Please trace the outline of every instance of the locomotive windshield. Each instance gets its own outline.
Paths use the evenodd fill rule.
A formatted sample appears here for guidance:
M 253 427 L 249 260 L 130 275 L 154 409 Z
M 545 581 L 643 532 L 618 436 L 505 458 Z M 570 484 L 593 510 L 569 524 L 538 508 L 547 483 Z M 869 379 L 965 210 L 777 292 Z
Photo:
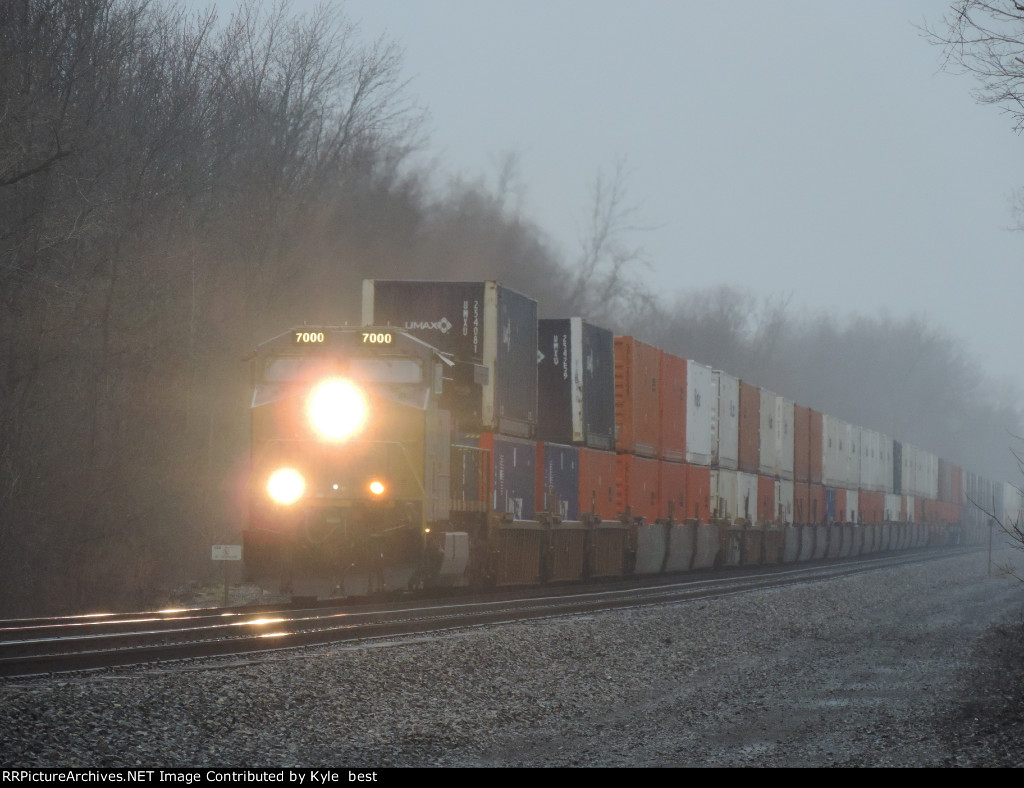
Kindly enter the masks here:
M 269 357 L 264 364 L 262 380 L 268 383 L 281 383 L 299 380 L 320 374 L 328 367 L 348 375 L 355 379 L 369 383 L 408 384 L 417 384 L 423 381 L 422 367 L 419 360 L 400 357 L 351 357 L 337 367 L 333 367 L 331 362 L 317 356 L 301 356 L 289 355 Z

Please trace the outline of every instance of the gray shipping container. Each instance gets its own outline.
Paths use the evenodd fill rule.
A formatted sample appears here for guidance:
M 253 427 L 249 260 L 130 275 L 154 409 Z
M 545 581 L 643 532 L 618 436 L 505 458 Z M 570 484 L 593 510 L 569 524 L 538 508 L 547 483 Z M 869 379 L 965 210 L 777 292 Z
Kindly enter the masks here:
M 538 380 L 539 396 L 544 406 L 539 414 L 538 439 L 555 443 L 581 445 L 603 450 L 613 450 L 615 446 L 615 415 L 614 336 L 611 331 L 575 318 L 543 319 L 538 322 Z
M 451 410 L 455 429 L 464 431 L 488 430 L 514 436 L 531 438 L 535 435 L 538 409 L 537 392 L 537 302 L 493 281 L 463 282 L 398 280 L 363 280 L 362 325 L 396 326 L 414 335 L 453 358 L 456 364 L 445 384 L 442 405 Z

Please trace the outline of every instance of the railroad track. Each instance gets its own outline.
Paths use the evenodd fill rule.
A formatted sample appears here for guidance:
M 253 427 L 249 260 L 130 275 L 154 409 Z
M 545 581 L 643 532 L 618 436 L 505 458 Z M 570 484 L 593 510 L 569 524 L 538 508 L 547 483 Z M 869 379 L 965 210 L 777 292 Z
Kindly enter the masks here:
M 238 655 L 321 644 L 357 641 L 531 619 L 677 603 L 748 593 L 766 588 L 826 580 L 862 572 L 961 555 L 963 549 L 930 548 L 901 554 L 849 559 L 839 563 L 762 566 L 720 574 L 630 579 L 627 583 L 610 586 L 561 586 L 478 595 L 471 598 L 412 599 L 382 604 L 350 604 L 303 609 L 280 606 L 245 608 L 172 610 L 141 613 L 0 621 L 0 677 L 21 677 L 225 655 Z

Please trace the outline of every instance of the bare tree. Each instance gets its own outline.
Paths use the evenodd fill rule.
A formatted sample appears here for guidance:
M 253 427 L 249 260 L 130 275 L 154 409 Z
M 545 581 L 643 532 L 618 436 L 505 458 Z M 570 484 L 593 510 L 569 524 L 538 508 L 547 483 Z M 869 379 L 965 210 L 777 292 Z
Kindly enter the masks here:
M 974 94 L 980 103 L 997 105 L 1010 114 L 1017 132 L 1024 130 L 1024 5 L 1018 0 L 956 0 L 939 26 L 927 26 L 924 33 L 932 43 L 942 48 L 945 66 L 958 69 L 977 78 L 980 84 Z
M 623 332 L 628 332 L 643 325 L 640 318 L 653 307 L 654 299 L 640 277 L 639 269 L 650 267 L 642 245 L 629 243 L 629 237 L 644 228 L 635 223 L 638 207 L 629 203 L 625 162 L 619 159 L 610 175 L 601 170 L 592 185 L 589 221 L 581 236 L 579 257 L 571 268 L 572 276 L 567 299 L 573 313 L 606 323 Z

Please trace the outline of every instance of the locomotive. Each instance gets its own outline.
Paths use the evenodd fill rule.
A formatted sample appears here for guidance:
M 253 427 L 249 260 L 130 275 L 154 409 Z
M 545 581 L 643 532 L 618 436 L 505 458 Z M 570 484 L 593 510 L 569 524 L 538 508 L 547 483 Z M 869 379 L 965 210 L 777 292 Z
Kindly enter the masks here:
M 730 376 L 574 318 L 538 321 L 536 301 L 495 282 L 364 281 L 362 326 L 299 326 L 261 344 L 251 357 L 252 415 L 250 513 L 243 540 L 247 577 L 297 596 L 350 597 L 439 586 L 537 583 L 847 556 L 908 547 L 980 540 L 984 522 L 970 506 L 968 495 L 999 489 L 1001 510 L 1018 516 L 1023 504 L 1008 485 L 992 484 L 920 449 L 829 417 Z
M 413 335 L 387 327 L 302 327 L 283 333 L 259 346 L 253 359 L 252 442 L 252 485 L 250 525 L 244 537 L 248 573 L 261 578 L 276 577 L 284 587 L 299 595 L 354 595 L 414 584 L 437 568 L 426 565 L 429 534 L 448 520 L 447 484 L 451 437 L 451 415 L 439 406 L 444 371 L 453 362 Z

